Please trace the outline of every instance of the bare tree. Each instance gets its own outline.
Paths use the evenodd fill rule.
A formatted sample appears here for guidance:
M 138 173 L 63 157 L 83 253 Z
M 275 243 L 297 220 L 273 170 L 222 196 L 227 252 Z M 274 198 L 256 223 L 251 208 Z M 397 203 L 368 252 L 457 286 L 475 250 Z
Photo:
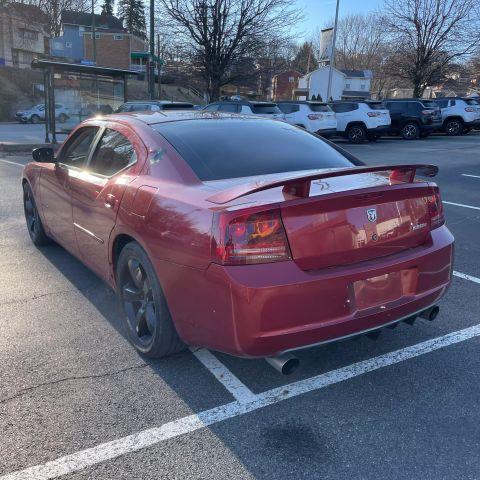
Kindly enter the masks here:
M 236 65 L 248 58 L 252 59 L 262 52 L 269 43 L 283 34 L 287 35 L 288 30 L 300 17 L 296 9 L 292 9 L 290 0 L 159 0 L 161 12 L 171 19 L 176 27 L 175 33 L 178 39 L 182 39 L 189 48 L 201 67 L 207 91 L 211 100 L 218 99 L 221 86 L 233 81 L 238 71 Z
M 480 18 L 478 14 L 480 0 L 405 0 L 401 2 L 394 0 L 385 0 L 385 10 L 388 14 L 385 18 L 385 24 L 391 35 L 391 44 L 395 46 L 395 65 L 399 76 L 410 81 L 414 89 L 414 96 L 420 97 L 428 85 L 437 81 L 444 76 L 446 68 L 451 62 L 458 61 L 472 53 L 477 49 L 480 41 Z

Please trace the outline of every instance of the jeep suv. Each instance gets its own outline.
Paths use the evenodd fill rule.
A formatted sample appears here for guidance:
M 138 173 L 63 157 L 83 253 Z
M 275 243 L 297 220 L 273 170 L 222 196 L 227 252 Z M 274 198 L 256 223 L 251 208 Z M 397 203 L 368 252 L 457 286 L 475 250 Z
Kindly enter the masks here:
M 391 122 L 389 112 L 381 102 L 353 101 L 335 101 L 328 104 L 336 114 L 337 126 L 337 134 L 348 139 L 350 143 L 361 143 L 367 140 L 374 141 L 383 134 L 389 131 Z
M 442 119 L 440 109 L 433 101 L 420 99 L 389 99 L 385 101 L 386 106 L 390 112 L 391 120 L 391 129 L 392 133 L 399 134 L 406 140 L 410 140 L 427 137 L 431 133 L 441 129 L 442 125 Z
M 337 125 L 336 115 L 326 103 L 311 101 L 299 101 L 294 100 L 290 101 L 283 101 L 276 103 L 285 116 L 285 121 L 291 124 L 304 129 L 312 133 L 315 133 L 324 137 L 329 137 L 335 134 Z
M 238 100 L 234 100 L 232 101 L 220 101 L 209 104 L 202 110 L 211 112 L 216 111 L 227 113 L 238 113 L 252 115 L 256 115 L 268 118 L 280 119 L 284 120 L 284 115 L 275 102 L 269 102 Z
M 480 106 L 476 99 L 468 98 L 453 97 L 449 98 L 446 97 L 434 100 L 435 104 L 441 109 L 442 121 L 443 122 L 442 131 L 451 136 L 460 135 L 464 133 L 468 133 L 472 128 L 476 129 L 480 128 Z

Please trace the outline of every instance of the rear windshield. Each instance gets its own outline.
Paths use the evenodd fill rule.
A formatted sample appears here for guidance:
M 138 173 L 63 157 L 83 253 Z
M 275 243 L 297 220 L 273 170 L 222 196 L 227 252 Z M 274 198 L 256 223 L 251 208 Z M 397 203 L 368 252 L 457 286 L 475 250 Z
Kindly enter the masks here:
M 194 107 L 194 105 L 193 104 L 183 103 L 170 103 L 166 104 L 162 104 L 162 109 L 166 110 L 171 109 L 193 109 Z
M 300 129 L 282 122 L 254 119 L 203 119 L 161 123 L 152 125 L 180 154 L 199 178 L 203 181 L 271 174 L 285 172 L 316 169 L 350 167 L 354 166 L 350 161 L 321 139 Z
M 381 110 L 386 109 L 386 105 L 384 103 L 380 102 L 368 102 L 367 105 L 373 110 Z
M 251 107 L 253 112 L 257 114 L 281 114 L 282 112 L 276 104 L 264 105 L 266 104 L 252 104 Z
M 328 105 L 324 104 L 309 104 L 312 111 L 319 112 L 330 112 L 331 110 L 331 109 Z

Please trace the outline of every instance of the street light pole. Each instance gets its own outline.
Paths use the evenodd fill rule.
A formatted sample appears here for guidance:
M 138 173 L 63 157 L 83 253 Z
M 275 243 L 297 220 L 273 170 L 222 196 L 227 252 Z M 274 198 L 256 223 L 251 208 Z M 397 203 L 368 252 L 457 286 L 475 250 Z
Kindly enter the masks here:
M 154 60 L 155 56 L 155 49 L 154 26 L 154 0 L 150 0 L 150 36 L 149 40 L 150 44 L 149 67 L 149 89 L 150 99 L 153 100 L 155 99 L 155 64 Z
M 335 56 L 335 50 L 337 30 L 338 21 L 339 5 L 340 0 L 336 0 L 336 10 L 334 28 L 332 43 L 332 49 L 330 57 L 329 68 L 329 72 L 327 92 L 327 97 L 326 102 L 330 101 L 331 93 L 332 70 L 334 64 Z

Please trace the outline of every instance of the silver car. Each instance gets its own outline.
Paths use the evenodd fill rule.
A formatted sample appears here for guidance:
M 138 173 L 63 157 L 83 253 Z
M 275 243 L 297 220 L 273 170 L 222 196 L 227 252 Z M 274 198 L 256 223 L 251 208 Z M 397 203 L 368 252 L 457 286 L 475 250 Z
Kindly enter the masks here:
M 16 113 L 16 117 L 20 123 L 25 123 L 30 122 L 35 124 L 45 120 L 45 104 L 39 104 L 30 108 Z M 68 108 L 61 104 L 56 102 L 55 107 L 55 115 L 59 122 L 63 123 L 67 121 L 69 117 Z

